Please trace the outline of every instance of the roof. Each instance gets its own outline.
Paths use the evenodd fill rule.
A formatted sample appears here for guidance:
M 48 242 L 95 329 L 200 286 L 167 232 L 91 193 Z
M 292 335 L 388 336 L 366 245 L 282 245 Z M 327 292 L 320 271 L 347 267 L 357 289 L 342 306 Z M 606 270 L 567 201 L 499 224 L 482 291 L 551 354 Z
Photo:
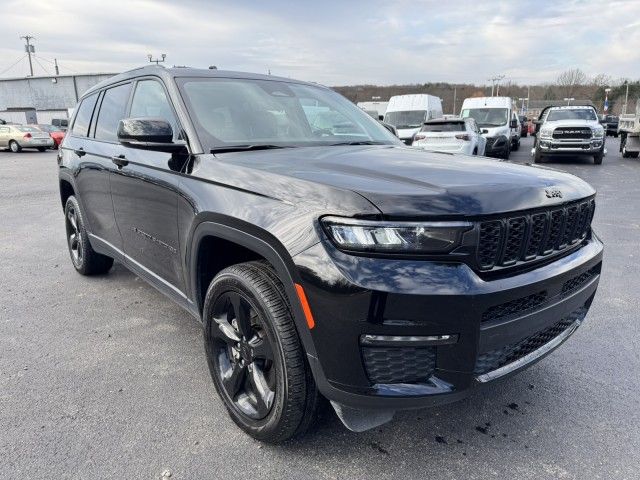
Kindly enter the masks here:
M 84 93 L 83 97 L 106 86 L 139 77 L 153 75 L 157 76 L 166 81 L 170 81 L 175 78 L 185 77 L 214 78 L 236 78 L 256 80 L 282 81 L 283 82 L 301 84 L 325 88 L 328 88 L 314 83 L 295 80 L 289 78 L 244 72 L 219 70 L 215 69 L 199 69 L 187 67 L 178 67 L 168 68 L 158 65 L 148 65 L 123 72 L 114 76 L 95 85 Z

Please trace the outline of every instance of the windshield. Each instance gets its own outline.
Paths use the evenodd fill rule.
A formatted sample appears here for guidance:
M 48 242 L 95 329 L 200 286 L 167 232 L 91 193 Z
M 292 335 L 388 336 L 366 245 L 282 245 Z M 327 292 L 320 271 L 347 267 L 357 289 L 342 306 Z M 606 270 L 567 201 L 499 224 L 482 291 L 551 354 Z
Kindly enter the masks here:
M 423 132 L 456 132 L 465 131 L 465 126 L 463 122 L 451 122 L 447 123 L 424 124 L 421 130 Z
M 427 111 L 423 110 L 415 110 L 411 111 L 401 111 L 387 112 L 384 119 L 385 122 L 394 126 L 398 129 L 417 128 L 421 126 L 426 119 Z
M 398 144 L 399 140 L 379 123 L 355 105 L 333 91 L 325 88 L 273 80 L 218 78 L 183 78 L 178 80 L 185 101 L 203 146 L 208 150 L 233 146 L 250 146 L 267 145 L 283 147 L 296 147 L 361 142 L 387 144 Z
M 547 121 L 570 120 L 597 120 L 596 114 L 594 110 L 590 108 L 586 108 L 584 109 L 556 109 L 558 110 L 551 109 L 548 114 Z
M 502 126 L 507 124 L 509 113 L 507 108 L 475 108 L 471 109 L 464 109 L 462 112 L 462 118 L 473 118 L 480 127 L 489 127 Z

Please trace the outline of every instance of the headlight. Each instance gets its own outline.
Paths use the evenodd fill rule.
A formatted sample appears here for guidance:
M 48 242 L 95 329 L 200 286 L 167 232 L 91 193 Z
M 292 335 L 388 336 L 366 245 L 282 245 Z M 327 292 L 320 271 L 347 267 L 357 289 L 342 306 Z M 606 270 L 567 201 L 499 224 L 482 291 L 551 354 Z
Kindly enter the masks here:
M 473 225 L 468 222 L 396 222 L 360 220 L 338 217 L 323 217 L 321 222 L 329 236 L 340 249 L 363 252 L 420 254 L 449 252 L 459 244 L 464 231 L 469 230 Z
M 553 129 L 551 128 L 542 128 L 540 131 L 540 136 L 546 138 L 551 138 L 553 133 Z
M 604 128 L 602 127 L 597 127 L 593 128 L 593 137 L 596 138 L 603 138 L 604 136 Z

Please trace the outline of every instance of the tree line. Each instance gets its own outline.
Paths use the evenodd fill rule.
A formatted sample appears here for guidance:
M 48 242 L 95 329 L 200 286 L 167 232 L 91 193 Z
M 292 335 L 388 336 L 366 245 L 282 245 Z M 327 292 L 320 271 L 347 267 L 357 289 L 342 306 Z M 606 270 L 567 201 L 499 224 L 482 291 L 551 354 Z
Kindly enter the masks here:
M 627 113 L 633 113 L 640 94 L 640 80 L 615 79 L 603 73 L 590 78 L 581 69 L 572 69 L 561 73 L 553 83 L 533 85 L 522 85 L 507 80 L 500 83 L 498 92 L 500 96 L 506 96 L 516 99 L 529 97 L 531 103 L 538 100 L 551 101 L 561 101 L 566 98 L 573 98 L 577 101 L 590 100 L 598 111 L 602 114 L 605 97 L 605 89 L 611 88 L 608 96 L 609 113 L 621 114 L 628 84 L 629 90 Z M 353 102 L 370 101 L 374 100 L 385 101 L 395 95 L 428 93 L 442 98 L 444 113 L 458 113 L 464 99 L 470 97 L 491 96 L 491 85 L 455 84 L 444 82 L 431 82 L 422 84 L 394 85 L 385 86 L 371 85 L 336 86 L 332 88 Z M 454 111 L 454 88 L 456 102 Z

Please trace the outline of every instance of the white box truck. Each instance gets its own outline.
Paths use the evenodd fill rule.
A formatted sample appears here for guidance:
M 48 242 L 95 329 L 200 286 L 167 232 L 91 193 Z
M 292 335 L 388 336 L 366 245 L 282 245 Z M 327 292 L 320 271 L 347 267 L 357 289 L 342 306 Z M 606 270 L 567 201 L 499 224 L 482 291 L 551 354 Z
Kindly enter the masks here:
M 512 150 L 517 150 L 520 144 L 521 128 L 518 116 L 518 110 L 514 101 L 508 97 L 478 97 L 464 99 L 460 116 L 464 118 L 473 118 L 476 122 L 486 140 L 485 155 L 500 158 L 508 159 Z
M 619 117 L 618 131 L 620 138 L 620 151 L 622 154 L 623 158 L 638 158 L 640 155 L 640 97 L 636 103 L 636 110 L 635 114 L 623 115 Z
M 389 101 L 384 118 L 385 123 L 392 125 L 396 128 L 398 136 L 405 144 L 411 145 L 414 136 L 421 128 L 425 121 L 443 117 L 442 102 L 440 98 L 432 95 L 424 94 L 412 94 L 407 95 L 392 96 Z
M 358 101 L 357 106 L 364 110 L 368 112 L 377 112 L 377 116 L 376 119 L 383 120 L 386 112 L 387 108 L 389 102 L 385 101 L 364 101 L 359 103 Z

